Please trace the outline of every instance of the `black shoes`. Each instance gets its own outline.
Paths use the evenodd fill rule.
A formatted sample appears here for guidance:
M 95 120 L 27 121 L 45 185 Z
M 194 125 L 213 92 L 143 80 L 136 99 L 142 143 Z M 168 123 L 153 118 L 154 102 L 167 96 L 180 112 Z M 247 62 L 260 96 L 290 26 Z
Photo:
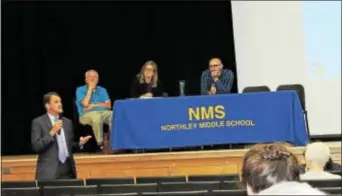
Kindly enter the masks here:
M 104 154 L 104 149 L 103 145 L 98 145 L 96 151 L 97 154 Z

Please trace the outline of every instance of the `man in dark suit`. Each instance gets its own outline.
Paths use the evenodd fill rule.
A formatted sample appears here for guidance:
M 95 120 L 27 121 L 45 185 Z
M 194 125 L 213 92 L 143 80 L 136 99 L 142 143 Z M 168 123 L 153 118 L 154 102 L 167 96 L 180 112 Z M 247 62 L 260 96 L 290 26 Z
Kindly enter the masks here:
M 92 136 L 81 137 L 78 143 L 73 141 L 74 136 L 72 122 L 68 119 L 61 116 L 63 110 L 60 96 L 57 93 L 51 92 L 44 95 L 44 103 L 47 113 L 34 119 L 32 122 L 31 139 L 31 143 L 34 151 L 38 153 L 38 156 L 36 172 L 36 180 L 72 179 L 77 177 L 75 163 L 73 156 L 72 147 L 77 146 L 82 147 Z

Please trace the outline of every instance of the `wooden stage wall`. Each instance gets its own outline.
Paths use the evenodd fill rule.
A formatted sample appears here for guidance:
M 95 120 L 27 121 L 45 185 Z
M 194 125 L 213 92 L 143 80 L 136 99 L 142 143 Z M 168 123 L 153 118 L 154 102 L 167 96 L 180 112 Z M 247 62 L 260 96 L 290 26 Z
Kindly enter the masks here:
M 76 165 L 79 179 L 80 178 L 129 177 L 135 178 L 141 176 L 180 176 L 215 174 L 240 174 L 242 163 L 242 159 L 247 149 L 239 150 L 200 151 L 184 152 L 162 153 L 139 154 L 119 155 L 75 155 Z M 2 181 L 34 180 L 36 162 L 37 156 L 32 155 L 30 156 L 8 156 L 2 157 Z M 293 147 L 289 149 L 302 161 L 304 148 L 302 147 Z M 340 146 L 331 148 L 334 156 L 341 162 L 340 158 L 341 150 Z

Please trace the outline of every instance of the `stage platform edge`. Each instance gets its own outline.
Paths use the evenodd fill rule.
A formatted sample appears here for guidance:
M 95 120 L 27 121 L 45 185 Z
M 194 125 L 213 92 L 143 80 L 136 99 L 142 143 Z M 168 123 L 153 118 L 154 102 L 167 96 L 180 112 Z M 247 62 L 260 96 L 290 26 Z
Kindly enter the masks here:
M 197 151 L 181 152 L 159 153 L 132 154 L 118 155 L 105 155 L 75 154 L 76 165 L 77 169 L 78 177 L 82 179 L 89 178 L 103 178 L 126 177 L 130 177 L 134 178 L 144 176 L 179 176 L 200 175 L 223 174 L 236 174 L 240 175 L 240 171 L 242 166 L 242 160 L 244 155 L 249 149 L 238 149 L 234 150 Z M 34 180 L 37 155 L 24 155 L 22 156 L 3 156 L 1 169 L 2 171 L 2 181 Z M 332 155 L 334 161 L 341 163 L 341 142 L 330 142 L 330 147 Z M 289 148 L 298 158 L 302 163 L 303 157 L 304 147 L 291 147 Z

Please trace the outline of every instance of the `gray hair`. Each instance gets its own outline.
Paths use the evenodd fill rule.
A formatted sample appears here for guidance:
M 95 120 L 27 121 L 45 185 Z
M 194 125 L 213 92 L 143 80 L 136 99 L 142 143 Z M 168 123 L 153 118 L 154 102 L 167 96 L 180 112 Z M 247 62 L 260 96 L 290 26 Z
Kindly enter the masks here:
M 87 76 L 90 72 L 94 72 L 97 73 L 98 76 L 98 72 L 95 70 L 91 69 L 91 70 L 86 71 L 85 76 L 86 78 Z

